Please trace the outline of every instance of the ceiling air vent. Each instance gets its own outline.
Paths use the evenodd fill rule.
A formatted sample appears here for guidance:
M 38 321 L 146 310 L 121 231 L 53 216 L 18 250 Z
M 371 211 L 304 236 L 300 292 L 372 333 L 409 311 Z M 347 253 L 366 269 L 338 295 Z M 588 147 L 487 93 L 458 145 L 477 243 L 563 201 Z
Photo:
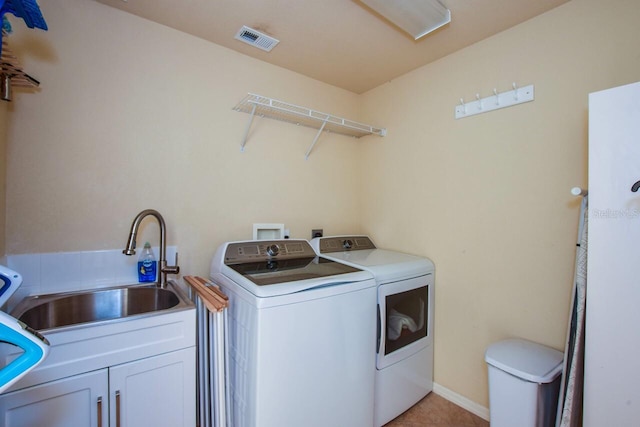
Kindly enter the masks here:
M 280 41 L 265 34 L 244 25 L 238 32 L 235 37 L 237 39 L 260 49 L 264 50 L 268 52 L 272 50 Z

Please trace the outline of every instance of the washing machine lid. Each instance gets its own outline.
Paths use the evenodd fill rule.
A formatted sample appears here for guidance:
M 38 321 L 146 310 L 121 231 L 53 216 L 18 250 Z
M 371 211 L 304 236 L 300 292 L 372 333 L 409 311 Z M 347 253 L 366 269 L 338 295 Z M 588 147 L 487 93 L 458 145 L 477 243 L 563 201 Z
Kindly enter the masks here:
M 365 281 L 373 278 L 372 274 L 355 267 L 317 256 L 307 241 L 301 240 L 271 240 L 262 241 L 229 242 L 221 246 L 214 257 L 211 272 L 213 278 L 217 274 L 221 274 L 258 297 L 268 297 L 291 294 L 307 290 Z
M 267 286 L 300 281 L 330 279 L 335 281 L 335 276 L 361 271 L 359 269 L 324 258 L 318 257 L 311 258 L 302 258 L 279 260 L 270 260 L 257 262 L 234 264 L 227 266 L 258 286 Z
M 434 273 L 434 265 L 432 261 L 426 258 L 400 252 L 376 248 L 372 241 L 366 236 L 333 236 L 313 239 L 310 243 L 319 254 L 330 259 L 372 272 L 379 284 L 429 274 Z

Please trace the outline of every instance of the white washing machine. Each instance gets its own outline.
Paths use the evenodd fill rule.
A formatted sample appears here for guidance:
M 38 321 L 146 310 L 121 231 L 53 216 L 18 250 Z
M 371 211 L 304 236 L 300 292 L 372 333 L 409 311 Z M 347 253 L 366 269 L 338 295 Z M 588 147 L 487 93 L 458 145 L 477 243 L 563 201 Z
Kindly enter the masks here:
M 377 282 L 378 332 L 376 359 L 374 426 L 379 427 L 387 423 L 408 409 L 433 390 L 433 337 L 434 281 L 435 270 L 433 262 L 426 258 L 377 248 L 368 236 L 332 236 L 312 239 L 311 244 L 318 254 L 344 264 L 369 271 L 373 274 Z
M 272 240 L 224 243 L 217 251 L 211 263 L 211 279 L 222 287 L 229 297 L 229 366 L 232 427 L 265 427 L 334 426 L 369 427 L 373 425 L 376 330 L 376 284 L 371 273 L 317 256 L 306 240 Z

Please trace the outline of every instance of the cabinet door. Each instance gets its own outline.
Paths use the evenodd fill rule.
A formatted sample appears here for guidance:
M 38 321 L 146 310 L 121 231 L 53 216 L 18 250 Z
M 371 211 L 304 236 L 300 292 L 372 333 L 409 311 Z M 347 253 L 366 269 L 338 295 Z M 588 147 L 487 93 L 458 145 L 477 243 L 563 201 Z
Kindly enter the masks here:
M 177 426 L 192 427 L 196 425 L 195 347 L 189 348 L 113 367 L 109 369 L 110 413 L 111 427 L 140 427 Z
M 108 377 L 107 368 L 96 371 L 79 375 L 19 390 L 0 396 L 0 425 L 4 427 L 61 427 L 78 426 L 99 427 L 108 425 Z

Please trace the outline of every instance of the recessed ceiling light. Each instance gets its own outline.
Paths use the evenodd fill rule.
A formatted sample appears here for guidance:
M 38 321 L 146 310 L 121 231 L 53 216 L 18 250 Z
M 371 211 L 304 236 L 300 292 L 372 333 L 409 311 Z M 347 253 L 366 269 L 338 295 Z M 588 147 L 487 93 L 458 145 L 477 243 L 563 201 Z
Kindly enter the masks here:
M 451 12 L 438 0 L 423 0 L 419 1 L 411 0 L 360 0 L 365 4 L 411 35 L 416 40 L 437 29 L 451 21 Z

